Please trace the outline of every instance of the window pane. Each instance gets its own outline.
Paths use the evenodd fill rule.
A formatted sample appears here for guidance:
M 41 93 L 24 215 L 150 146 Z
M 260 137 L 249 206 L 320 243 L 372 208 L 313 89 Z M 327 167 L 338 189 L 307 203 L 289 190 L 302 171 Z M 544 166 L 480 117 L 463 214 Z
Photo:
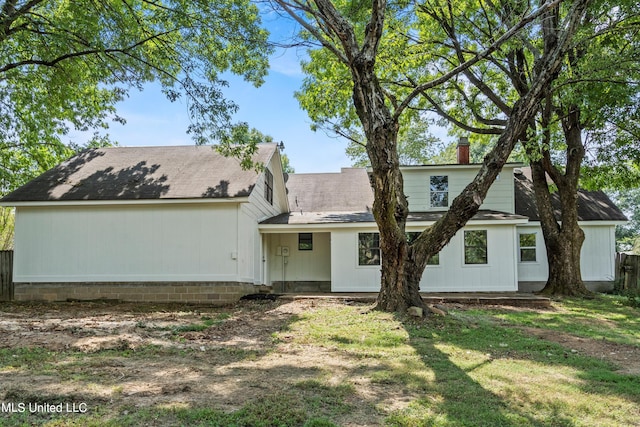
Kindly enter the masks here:
M 465 246 L 469 246 L 484 247 L 486 248 L 487 242 L 487 234 L 486 230 L 474 230 L 472 231 L 465 231 L 464 235 L 465 241 Z
M 520 246 L 523 247 L 535 247 L 536 245 L 536 235 L 533 233 L 529 234 L 520 234 L 519 239 L 520 237 Z
M 447 207 L 448 205 L 448 193 L 444 192 L 431 192 L 431 206 L 434 207 Z
M 465 255 L 465 264 L 487 264 L 487 234 L 486 230 L 464 231 Z
M 525 248 L 520 250 L 521 261 L 524 262 L 535 262 L 536 260 L 536 252 L 535 248 Z
M 431 176 L 430 179 L 430 188 L 432 192 L 448 191 L 448 176 Z
M 412 244 L 419 236 L 422 233 L 418 232 L 407 232 L 406 234 L 407 238 L 407 242 L 408 244 Z
M 429 258 L 427 265 L 439 265 L 439 253 L 438 253 Z
M 379 233 L 359 233 L 358 238 L 359 239 L 358 246 L 358 251 L 359 265 L 380 265 Z
M 267 169 L 265 169 L 265 199 L 271 204 L 273 204 L 273 176 L 271 172 Z
M 520 251 L 520 262 L 536 262 L 536 233 L 524 233 L 519 235 Z
M 465 264 L 487 264 L 487 254 L 486 249 L 482 248 L 468 247 L 470 248 L 465 248 Z
M 431 207 L 448 207 L 448 176 L 430 176 L 430 199 Z
M 313 234 L 311 233 L 299 233 L 299 245 L 298 249 L 301 250 L 312 250 L 313 248 L 313 240 L 312 238 Z

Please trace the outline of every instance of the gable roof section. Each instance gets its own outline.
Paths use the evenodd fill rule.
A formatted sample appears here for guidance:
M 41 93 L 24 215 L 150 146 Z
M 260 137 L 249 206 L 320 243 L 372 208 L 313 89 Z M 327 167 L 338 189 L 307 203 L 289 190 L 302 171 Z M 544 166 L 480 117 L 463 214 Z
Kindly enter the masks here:
M 371 210 L 374 198 L 367 171 L 361 168 L 343 168 L 340 173 L 290 174 L 286 184 L 288 191 L 289 204 L 292 212 L 366 212 Z
M 627 221 L 627 219 L 617 206 L 612 202 L 604 192 L 600 191 L 593 191 L 579 190 L 578 197 L 578 221 Z M 515 185 L 515 204 L 516 214 L 522 215 L 528 217 L 530 221 L 540 221 L 538 213 L 532 181 L 527 177 L 525 173 L 514 173 Z M 555 217 L 560 219 L 560 203 L 558 193 L 551 193 Z
M 243 170 L 237 159 L 219 154 L 210 146 L 161 146 L 157 147 L 121 147 L 90 149 L 82 152 L 41 175 L 3 198 L 1 202 L 45 202 L 54 201 L 172 199 L 232 198 L 249 196 L 260 174 L 253 170 Z M 254 156 L 254 161 L 266 164 L 277 150 L 275 144 L 260 144 L 257 152 Z

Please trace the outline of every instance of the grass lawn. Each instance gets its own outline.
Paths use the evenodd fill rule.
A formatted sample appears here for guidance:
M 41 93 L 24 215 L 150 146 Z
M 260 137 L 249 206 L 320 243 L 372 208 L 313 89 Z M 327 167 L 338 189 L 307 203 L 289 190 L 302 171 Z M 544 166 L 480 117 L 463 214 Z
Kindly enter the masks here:
M 569 299 L 554 302 L 550 310 L 481 306 L 448 306 L 448 315 L 415 319 L 370 310 L 370 306 L 335 302 L 246 302 L 227 309 L 153 306 L 149 307 L 70 305 L 39 306 L 0 304 L 0 425 L 95 426 L 179 425 L 190 426 L 349 426 L 364 425 L 423 426 L 640 426 L 640 310 L 625 306 L 623 297 L 601 296 L 593 300 Z M 10 404 L 65 404 L 86 402 L 87 413 L 65 413 L 10 411 Z M 30 340 L 4 340 L 19 333 Z

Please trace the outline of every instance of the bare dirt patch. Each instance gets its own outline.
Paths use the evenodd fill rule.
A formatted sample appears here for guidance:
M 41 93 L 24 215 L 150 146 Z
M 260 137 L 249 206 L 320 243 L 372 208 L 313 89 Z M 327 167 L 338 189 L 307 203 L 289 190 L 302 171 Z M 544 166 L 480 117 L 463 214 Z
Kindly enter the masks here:
M 635 375 L 640 375 L 640 351 L 637 347 L 601 340 L 579 337 L 565 333 L 529 327 L 521 328 L 527 333 L 548 341 L 554 342 L 559 344 L 566 348 L 568 352 L 575 352 L 608 361 L 617 366 L 620 373 Z
M 358 369 L 358 362 L 333 350 L 295 344 L 286 332 L 289 325 L 318 303 L 314 301 L 281 302 L 263 301 L 242 301 L 236 306 L 224 309 L 201 306 L 156 306 L 121 303 L 0 304 L 0 350 L 15 350 L 8 363 L 0 364 L 0 401 L 59 402 L 82 401 L 93 407 L 112 408 L 121 414 L 131 408 L 167 406 L 207 407 L 227 411 L 237 410 L 249 401 L 288 392 L 297 384 L 320 379 L 339 385 L 343 378 Z M 379 425 L 384 414 L 371 410 L 374 404 L 384 403 L 391 394 L 363 380 L 361 394 L 352 396 L 354 407 L 362 407 L 344 415 L 341 425 Z M 43 349 L 36 361 L 24 360 L 23 349 Z

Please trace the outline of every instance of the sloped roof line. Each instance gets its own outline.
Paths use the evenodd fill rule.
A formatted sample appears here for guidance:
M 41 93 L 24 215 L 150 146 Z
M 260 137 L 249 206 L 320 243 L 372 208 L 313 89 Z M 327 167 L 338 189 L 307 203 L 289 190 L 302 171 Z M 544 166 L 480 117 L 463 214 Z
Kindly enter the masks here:
M 308 212 L 300 213 L 296 212 L 284 213 L 265 220 L 259 223 L 265 225 L 302 225 L 325 224 L 366 223 L 375 223 L 375 220 L 371 212 L 337 211 L 327 211 L 325 212 Z M 520 215 L 491 210 L 481 210 L 472 217 L 471 221 L 527 221 L 526 217 Z M 431 211 L 429 212 L 411 212 L 407 219 L 407 223 L 418 222 L 434 222 L 440 219 L 444 215 L 446 211 Z
M 48 201 L 178 199 L 221 198 L 249 197 L 261 173 L 254 170 L 243 170 L 238 159 L 224 156 L 216 152 L 212 146 L 158 146 L 154 147 L 119 147 L 88 149 L 46 172 L 3 198 L 2 202 Z M 253 158 L 254 162 L 267 164 L 277 149 L 275 144 L 261 144 Z
M 578 190 L 578 221 L 627 221 L 626 216 L 622 212 L 610 199 L 603 191 L 596 191 Z M 540 221 L 533 187 L 533 183 L 525 174 L 521 173 L 514 176 L 515 194 L 515 207 L 516 213 L 528 217 L 530 221 Z M 560 199 L 557 193 L 552 193 L 551 197 L 554 210 L 554 214 L 557 220 L 561 218 L 560 203 Z

